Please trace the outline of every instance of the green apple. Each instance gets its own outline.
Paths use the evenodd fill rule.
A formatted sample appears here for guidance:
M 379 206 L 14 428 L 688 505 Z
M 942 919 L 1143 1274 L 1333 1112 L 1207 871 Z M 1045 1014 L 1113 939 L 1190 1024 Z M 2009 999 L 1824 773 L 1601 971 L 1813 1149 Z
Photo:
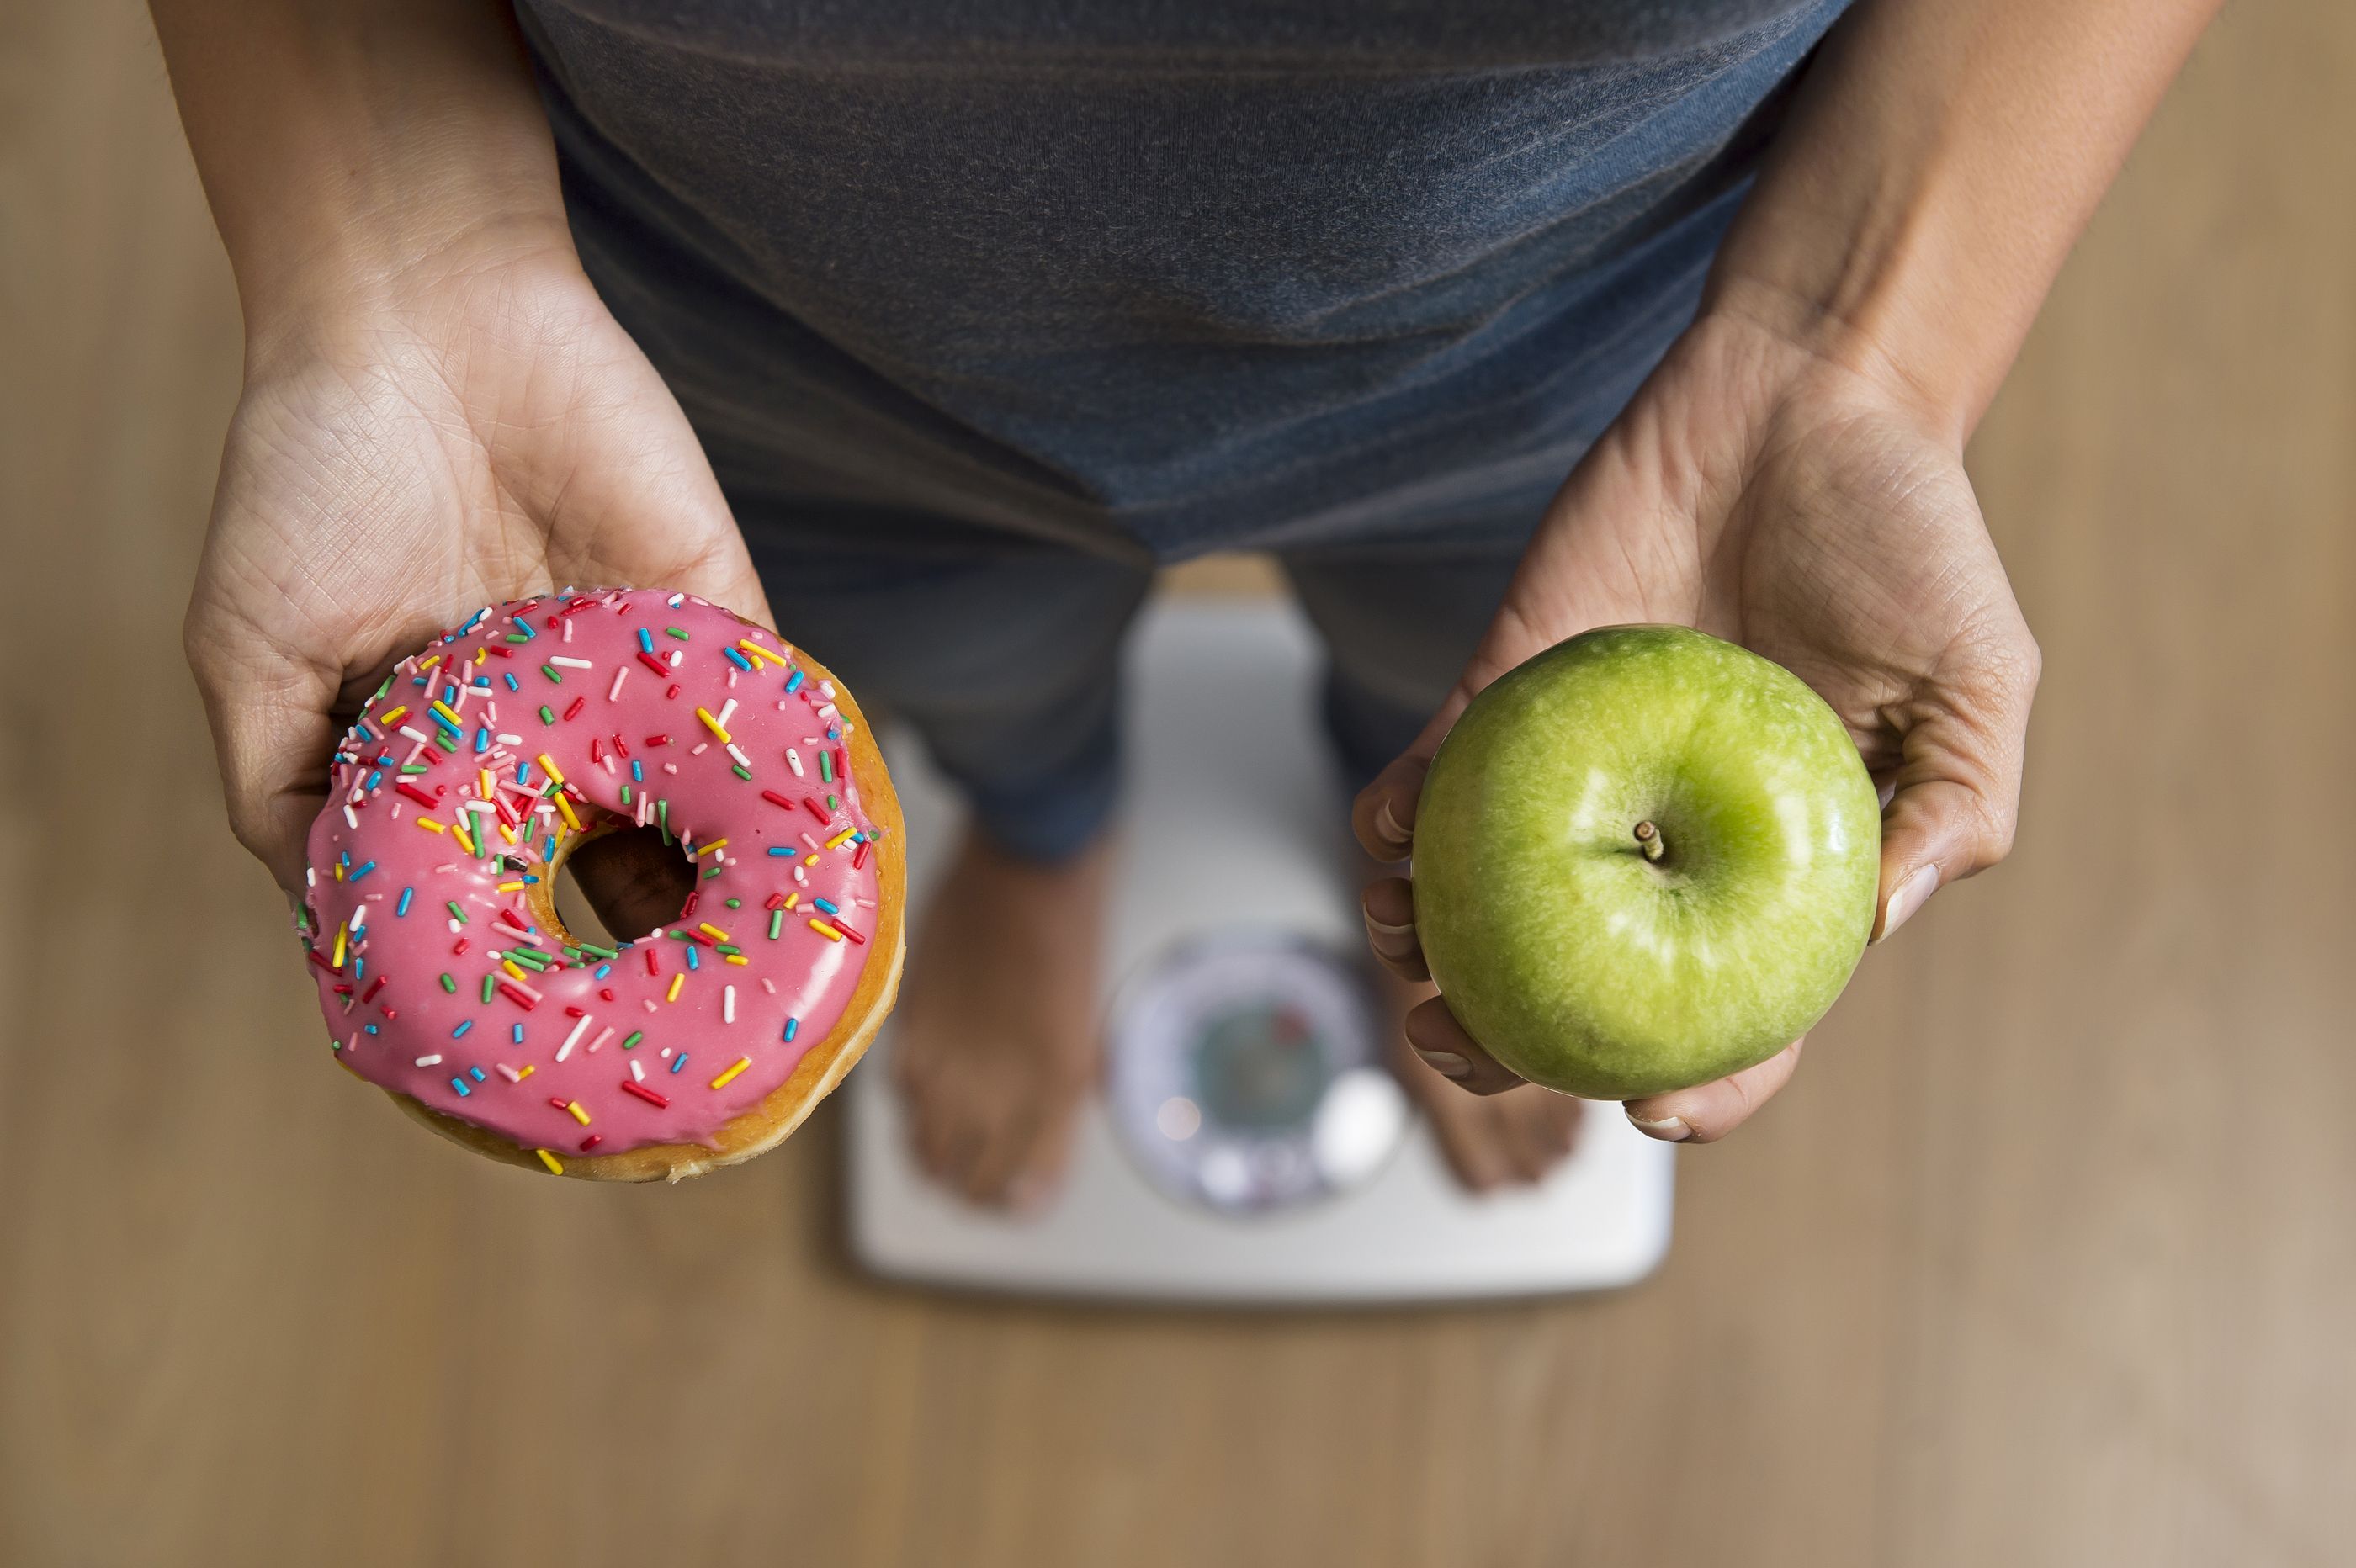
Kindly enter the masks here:
M 1880 838 L 1877 792 L 1843 723 L 1807 685 L 1772 661 L 1697 631 L 1674 626 L 1619 626 L 1590 631 L 1537 655 L 1483 690 L 1456 722 L 1430 769 L 1416 816 L 1413 869 L 1417 928 L 1434 978 L 1456 1019 L 1493 1057 L 1527 1080 L 1580 1096 L 1624 1100 L 1715 1080 L 1763 1060 L 1804 1033 L 1834 1003 L 1861 955 L 1874 921 Z

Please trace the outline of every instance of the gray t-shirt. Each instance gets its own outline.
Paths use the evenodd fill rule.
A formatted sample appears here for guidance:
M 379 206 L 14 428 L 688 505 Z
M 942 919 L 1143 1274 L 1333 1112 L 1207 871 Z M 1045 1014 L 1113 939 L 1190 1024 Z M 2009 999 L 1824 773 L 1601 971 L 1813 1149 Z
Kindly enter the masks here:
M 1224 545 L 1522 525 L 1688 318 L 1709 258 L 1773 123 L 1780 92 L 1845 0 L 520 0 L 554 123 L 584 261 L 618 315 L 675 385 L 743 508 L 824 501 L 1017 527 L 1120 551 L 1178 555 Z

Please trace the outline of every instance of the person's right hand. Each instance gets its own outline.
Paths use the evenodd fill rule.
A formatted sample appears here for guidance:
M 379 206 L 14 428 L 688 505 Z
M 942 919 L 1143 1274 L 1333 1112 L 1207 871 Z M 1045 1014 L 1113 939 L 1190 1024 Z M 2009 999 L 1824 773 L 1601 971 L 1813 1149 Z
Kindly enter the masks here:
M 233 832 L 295 899 L 304 887 L 306 832 L 322 804 L 334 740 L 398 660 L 482 606 L 569 585 L 661 587 L 694 592 L 754 619 L 770 620 L 765 598 L 708 462 L 677 401 L 584 276 L 562 222 L 476 229 L 361 285 L 305 289 L 306 299 L 335 302 L 249 327 L 246 384 L 233 420 L 184 634 L 187 652 L 208 708 Z

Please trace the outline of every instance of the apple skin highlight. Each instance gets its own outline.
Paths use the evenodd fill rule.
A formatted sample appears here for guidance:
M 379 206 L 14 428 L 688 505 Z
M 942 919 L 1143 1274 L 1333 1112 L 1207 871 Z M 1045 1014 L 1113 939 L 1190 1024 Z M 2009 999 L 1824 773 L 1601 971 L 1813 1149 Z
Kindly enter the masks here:
M 1880 827 L 1877 791 L 1842 721 L 1805 683 L 1772 661 L 1697 631 L 1670 625 L 1590 630 L 1533 657 L 1483 690 L 1457 721 L 1430 769 L 1417 813 L 1413 870 L 1418 932 L 1434 979 L 1457 1019 L 1496 1061 L 1531 1082 L 1585 1098 L 1624 1100 L 1713 1081 L 1764 1060 L 1806 1032 L 1836 1001 L 1864 950 L 1876 912 Z

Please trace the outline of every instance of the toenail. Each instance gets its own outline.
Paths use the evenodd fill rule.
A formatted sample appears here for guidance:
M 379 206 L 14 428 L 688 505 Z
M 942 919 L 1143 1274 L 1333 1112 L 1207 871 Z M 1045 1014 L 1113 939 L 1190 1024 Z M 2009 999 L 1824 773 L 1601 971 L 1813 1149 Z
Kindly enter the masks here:
M 1472 1070 L 1471 1062 L 1464 1056 L 1452 1052 L 1411 1047 L 1426 1064 L 1447 1078 L 1461 1081 L 1470 1077 Z

